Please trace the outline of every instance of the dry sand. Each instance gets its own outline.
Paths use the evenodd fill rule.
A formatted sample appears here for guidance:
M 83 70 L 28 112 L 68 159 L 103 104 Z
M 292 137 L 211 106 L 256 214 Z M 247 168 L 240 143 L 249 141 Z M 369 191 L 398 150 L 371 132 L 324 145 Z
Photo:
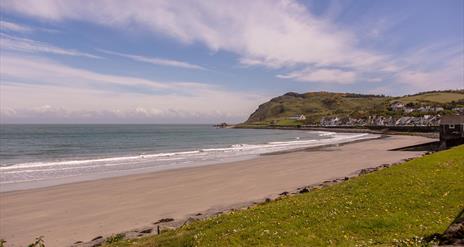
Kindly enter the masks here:
M 423 152 L 387 151 L 391 149 L 433 141 L 425 137 L 403 136 L 392 136 L 387 138 L 353 143 L 334 148 L 263 156 L 255 159 L 224 164 L 174 170 L 89 181 L 22 191 L 0 193 L 0 237 L 8 241 L 6 246 L 24 246 L 38 236 L 43 235 L 48 247 L 69 245 L 79 240 L 88 241 L 99 235 L 107 235 L 149 225 L 161 218 L 171 217 L 179 219 L 195 213 L 265 198 L 285 191 L 335 178 L 348 176 L 361 169 L 380 165 L 386 163 L 395 163 L 407 158 L 420 156 Z

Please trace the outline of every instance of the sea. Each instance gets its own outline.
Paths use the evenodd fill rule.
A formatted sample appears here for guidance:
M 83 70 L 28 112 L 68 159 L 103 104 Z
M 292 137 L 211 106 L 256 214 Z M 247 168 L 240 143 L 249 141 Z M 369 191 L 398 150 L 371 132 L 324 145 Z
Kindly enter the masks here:
M 217 128 L 210 125 L 107 125 L 103 124 L 93 125 L 88 124 L 70 125 L 0 125 L 0 192 L 42 187 L 74 182 L 139 173 L 225 163 L 232 161 L 251 159 L 263 154 L 344 142 L 373 138 L 373 135 L 360 133 L 341 133 L 299 130 Z

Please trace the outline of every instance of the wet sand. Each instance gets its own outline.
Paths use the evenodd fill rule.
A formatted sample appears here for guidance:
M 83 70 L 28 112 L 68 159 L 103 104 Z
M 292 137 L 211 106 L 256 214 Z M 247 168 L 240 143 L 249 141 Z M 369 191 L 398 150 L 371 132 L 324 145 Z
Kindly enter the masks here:
M 173 170 L 111 178 L 27 190 L 0 193 L 0 238 L 7 240 L 7 246 L 23 246 L 31 242 L 37 236 L 44 236 L 46 247 L 67 246 L 77 241 L 88 241 L 99 235 L 103 236 L 149 225 L 162 218 L 171 218 L 180 219 L 196 213 L 265 198 L 303 186 L 321 182 L 327 180 L 351 175 L 363 168 L 375 167 L 382 164 L 399 162 L 405 159 L 419 156 L 424 152 L 404 151 L 388 151 L 392 149 L 429 142 L 434 139 L 416 136 L 397 136 L 353 143 L 340 146 L 272 155 L 266 155 L 255 159 L 200 167 Z

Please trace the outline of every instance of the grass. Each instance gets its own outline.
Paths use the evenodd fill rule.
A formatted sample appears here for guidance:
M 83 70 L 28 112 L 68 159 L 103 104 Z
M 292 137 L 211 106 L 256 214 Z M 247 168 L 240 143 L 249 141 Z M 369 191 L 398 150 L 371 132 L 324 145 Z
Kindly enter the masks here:
M 369 113 L 382 112 L 386 111 L 387 105 L 389 98 L 381 97 L 362 97 L 364 98 L 351 97 L 341 93 L 334 93 L 316 92 L 303 94 L 299 97 L 290 96 L 286 95 L 275 98 L 270 101 L 260 105 L 258 110 L 249 117 L 248 123 L 253 123 L 265 120 L 282 119 L 292 116 L 296 116 L 304 113 L 308 119 L 304 122 L 311 123 L 318 123 L 322 117 L 335 115 L 344 116 L 352 115 L 354 113 L 367 116 Z
M 133 240 L 124 240 L 107 245 L 112 247 L 135 246 L 330 246 L 370 246 L 374 245 L 385 246 L 408 246 L 421 245 L 420 239 L 436 233 L 442 233 L 464 207 L 464 145 L 455 148 L 419 158 L 403 164 L 355 178 L 333 186 L 303 194 L 288 197 L 244 210 L 229 213 L 193 223 L 176 230 L 168 230 L 159 235 Z
M 287 126 L 295 126 L 300 125 L 305 123 L 302 121 L 291 119 L 277 119 L 279 120 L 275 120 L 277 121 L 276 125 Z
M 447 103 L 453 101 L 464 100 L 464 93 L 450 92 L 437 92 L 433 93 L 430 93 L 422 94 L 411 96 L 407 96 L 400 98 L 400 101 L 404 103 L 417 103 L 424 102 L 443 103 Z
M 464 107 L 464 91 L 460 90 L 446 91 L 426 92 L 415 95 L 411 95 L 400 97 L 382 97 L 371 95 L 363 95 L 339 93 L 319 92 L 315 92 L 300 94 L 290 93 L 274 98 L 267 102 L 261 104 L 255 112 L 251 114 L 245 124 L 271 124 L 272 120 L 286 119 L 291 116 L 296 116 L 302 114 L 306 116 L 305 124 L 318 124 L 323 117 L 356 118 L 366 119 L 370 116 L 376 115 L 401 117 L 403 113 L 391 110 L 389 107 L 393 102 L 400 101 L 404 103 L 413 103 L 417 109 L 422 105 L 442 106 L 449 111 L 447 114 L 455 114 L 450 110 L 455 107 Z M 415 112 L 415 115 L 421 116 L 427 113 Z M 276 125 L 287 125 L 279 122 L 277 121 Z

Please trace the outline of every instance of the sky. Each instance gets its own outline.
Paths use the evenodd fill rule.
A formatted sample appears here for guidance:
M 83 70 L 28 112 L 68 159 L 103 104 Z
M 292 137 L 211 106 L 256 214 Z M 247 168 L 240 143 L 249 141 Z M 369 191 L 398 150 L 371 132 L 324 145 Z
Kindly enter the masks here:
M 67 0 L 1 0 L 0 5 L 1 14 L 0 27 L 0 123 L 196 123 L 243 122 L 261 103 L 290 91 L 297 92 L 324 91 L 381 94 L 395 96 L 433 90 L 464 89 L 464 0 L 397 0 L 383 1 L 361 0 L 256 0 L 252 1 L 200 0 L 107 0 L 89 1 Z

